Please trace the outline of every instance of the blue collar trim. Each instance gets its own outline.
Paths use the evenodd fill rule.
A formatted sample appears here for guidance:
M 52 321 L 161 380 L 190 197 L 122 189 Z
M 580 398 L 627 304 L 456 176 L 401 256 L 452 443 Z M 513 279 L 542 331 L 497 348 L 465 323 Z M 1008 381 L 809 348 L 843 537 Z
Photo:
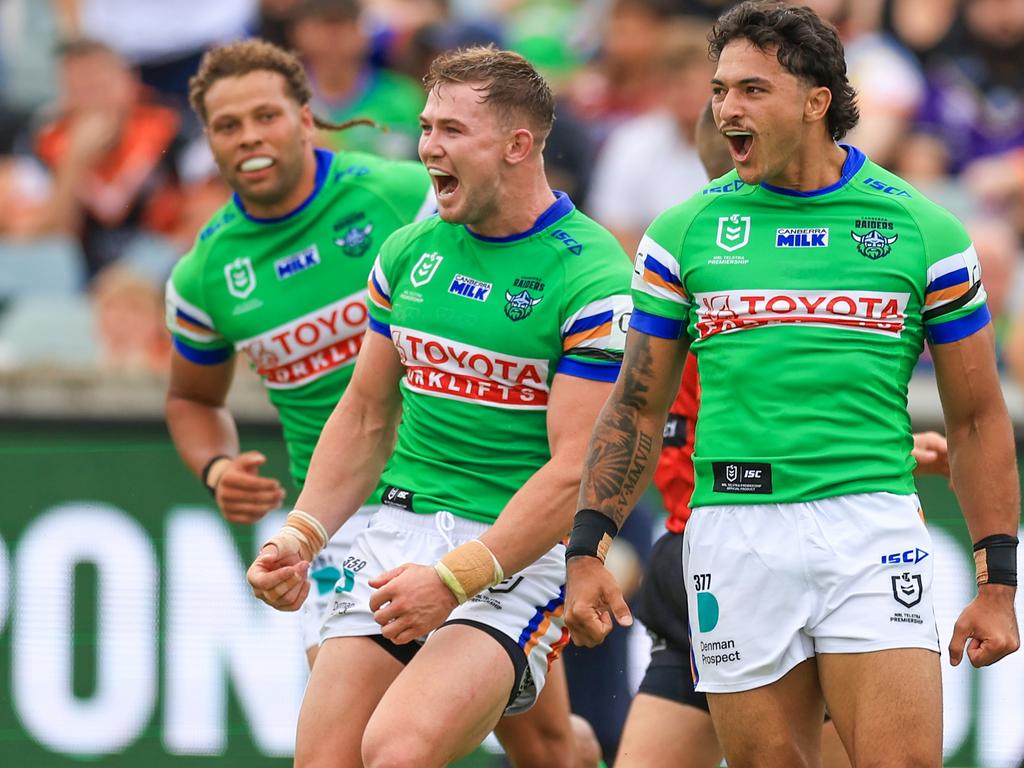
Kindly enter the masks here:
M 315 149 L 316 170 L 314 188 L 308 197 L 298 206 L 290 212 L 278 217 L 256 217 L 247 212 L 241 199 L 237 193 L 233 193 L 232 198 L 235 204 L 246 218 L 253 222 L 263 224 L 275 224 L 289 219 L 298 215 L 312 203 L 321 190 L 326 180 L 334 156 L 331 152 L 320 149 Z
M 525 239 L 541 231 L 573 211 L 575 207 L 571 200 L 565 192 L 554 190 L 556 200 L 536 220 L 530 229 L 523 232 L 506 236 L 496 237 L 487 236 L 473 232 L 468 226 L 463 227 L 471 236 L 479 241 L 491 243 L 507 243 Z
M 814 197 L 828 194 L 839 189 L 847 183 L 860 171 L 867 159 L 863 152 L 851 145 L 841 144 L 839 145 L 847 151 L 847 157 L 844 163 L 840 180 L 826 187 L 815 190 L 805 191 L 791 189 L 780 187 L 764 182 L 760 184 L 761 188 L 780 194 L 797 197 Z

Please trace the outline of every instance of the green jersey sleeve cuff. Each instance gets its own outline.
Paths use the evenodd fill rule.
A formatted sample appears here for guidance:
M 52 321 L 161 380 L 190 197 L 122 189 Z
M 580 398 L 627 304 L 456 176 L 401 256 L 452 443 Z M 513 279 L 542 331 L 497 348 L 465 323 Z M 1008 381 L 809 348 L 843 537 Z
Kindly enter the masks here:
M 218 347 L 205 349 L 191 346 L 178 336 L 173 336 L 173 346 L 186 360 L 199 365 L 216 365 L 222 363 L 231 358 L 233 351 L 231 347 Z
M 590 380 L 605 382 L 615 382 L 622 364 L 618 362 L 606 362 L 591 360 L 582 360 L 570 357 L 561 357 L 556 368 L 556 374 L 562 374 Z

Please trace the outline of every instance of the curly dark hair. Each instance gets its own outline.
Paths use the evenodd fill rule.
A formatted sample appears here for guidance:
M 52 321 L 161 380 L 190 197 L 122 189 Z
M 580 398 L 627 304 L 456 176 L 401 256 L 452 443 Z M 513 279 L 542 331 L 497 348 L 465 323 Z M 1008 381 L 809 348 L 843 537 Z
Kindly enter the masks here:
M 855 91 L 848 81 L 843 45 L 834 26 L 818 17 L 810 8 L 791 6 L 775 0 L 749 0 L 734 7 L 719 17 L 709 36 L 709 54 L 716 62 L 727 44 L 743 38 L 764 52 L 774 47 L 779 62 L 788 72 L 814 85 L 828 88 L 833 97 L 826 116 L 828 130 L 833 139 L 838 140 L 857 124 L 859 117 Z

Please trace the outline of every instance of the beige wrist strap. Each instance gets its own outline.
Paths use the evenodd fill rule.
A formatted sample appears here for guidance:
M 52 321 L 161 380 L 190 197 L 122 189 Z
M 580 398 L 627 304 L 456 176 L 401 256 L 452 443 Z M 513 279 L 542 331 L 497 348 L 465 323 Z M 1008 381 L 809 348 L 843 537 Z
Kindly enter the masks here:
M 450 589 L 461 605 L 484 590 L 501 582 L 505 579 L 502 567 L 490 549 L 480 539 L 473 539 L 450 551 L 435 564 L 435 569 L 444 584 Z
M 278 535 L 286 535 L 295 539 L 300 544 L 300 554 L 304 560 L 311 561 L 319 552 L 325 548 L 329 540 L 327 532 L 322 523 L 310 514 L 300 510 L 294 510 L 289 513 L 283 526 Z

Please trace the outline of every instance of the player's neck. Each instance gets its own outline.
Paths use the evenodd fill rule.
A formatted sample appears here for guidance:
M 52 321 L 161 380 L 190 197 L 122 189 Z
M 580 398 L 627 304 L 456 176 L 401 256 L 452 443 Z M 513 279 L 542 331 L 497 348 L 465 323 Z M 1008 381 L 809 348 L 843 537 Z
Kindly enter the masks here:
M 247 213 L 251 216 L 262 219 L 280 218 L 291 213 L 301 206 L 312 194 L 316 185 L 317 160 L 314 151 L 311 146 L 307 151 L 303 170 L 298 182 L 286 196 L 277 202 L 269 203 L 261 203 L 243 198 L 243 202 Z
M 776 177 L 762 180 L 774 186 L 804 192 L 810 192 L 827 188 L 840 180 L 847 157 L 847 152 L 830 138 L 823 138 L 819 140 L 802 142 L 788 163 Z
M 538 219 L 556 200 L 555 196 L 542 172 L 524 175 L 525 178 L 504 181 L 500 190 L 497 201 L 490 214 L 481 220 L 467 225 L 474 233 L 493 238 L 507 237 L 529 231 Z

